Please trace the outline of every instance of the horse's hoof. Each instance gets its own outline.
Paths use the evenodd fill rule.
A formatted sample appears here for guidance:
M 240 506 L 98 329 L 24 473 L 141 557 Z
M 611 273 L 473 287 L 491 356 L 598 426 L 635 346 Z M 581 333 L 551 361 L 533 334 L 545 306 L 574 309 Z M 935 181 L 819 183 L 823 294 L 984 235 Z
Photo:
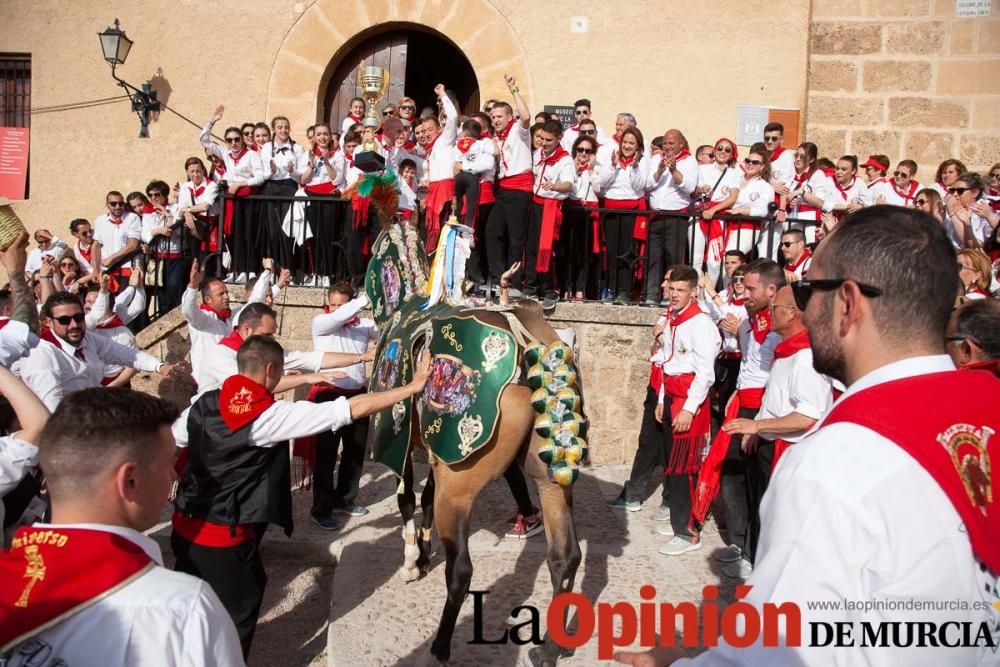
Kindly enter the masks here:
M 405 583 L 409 583 L 417 580 L 421 577 L 421 572 L 419 568 L 415 567 L 408 568 L 401 566 L 397 571 L 398 578 Z
M 429 647 L 420 657 L 417 663 L 417 667 L 437 667 L 449 665 L 449 660 L 441 660 L 435 656 Z

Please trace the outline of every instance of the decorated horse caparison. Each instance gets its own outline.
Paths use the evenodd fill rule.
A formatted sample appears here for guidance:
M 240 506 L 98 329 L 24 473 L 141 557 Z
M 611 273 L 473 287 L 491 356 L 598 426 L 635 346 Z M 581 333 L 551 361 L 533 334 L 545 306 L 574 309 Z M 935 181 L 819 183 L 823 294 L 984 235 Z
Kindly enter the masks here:
M 572 348 L 562 342 L 542 316 L 521 307 L 472 307 L 461 295 L 468 241 L 457 226 L 444 225 L 430 268 L 421 240 L 411 223 L 379 215 L 381 232 L 373 245 L 364 285 L 381 331 L 369 390 L 381 391 L 409 383 L 419 351 L 427 349 L 431 356 L 431 373 L 424 393 L 372 416 L 374 458 L 392 469 L 399 478 L 398 499 L 404 525 L 404 562 L 397 573 L 405 581 L 417 580 L 428 566 L 431 554 L 431 528 L 434 524 L 445 551 L 447 595 L 430 656 L 439 661 L 448 661 L 458 614 L 469 589 L 473 568 L 468 546 L 472 504 L 480 492 L 515 461 L 538 486 L 548 547 L 547 559 L 554 595 L 572 590 L 581 557 L 572 511 L 572 485 L 587 454 L 586 425 Z M 425 448 L 432 468 L 421 498 L 423 521 L 419 532 L 414 522 L 416 506 L 411 455 L 416 448 Z M 392 171 L 378 176 L 369 175 L 364 186 L 378 210 L 395 212 Z M 560 652 L 547 637 L 541 652 L 545 659 L 554 661 Z

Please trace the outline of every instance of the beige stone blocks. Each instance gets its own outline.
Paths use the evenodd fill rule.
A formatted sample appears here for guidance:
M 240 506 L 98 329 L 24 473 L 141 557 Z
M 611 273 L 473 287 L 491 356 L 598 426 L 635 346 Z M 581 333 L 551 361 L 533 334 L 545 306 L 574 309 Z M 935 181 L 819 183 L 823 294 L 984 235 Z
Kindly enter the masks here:
M 883 119 L 883 102 L 878 99 L 862 99 L 843 96 L 821 95 L 809 95 L 808 122 L 813 123 L 831 125 L 857 125 L 864 126 L 881 124 Z
M 813 59 L 810 64 L 808 80 L 810 90 L 819 91 L 840 91 L 853 92 L 857 89 L 858 67 L 854 62 L 829 60 L 819 60 Z
M 945 41 L 945 23 L 938 21 L 919 21 L 915 22 L 888 23 L 885 27 L 886 52 L 894 54 L 937 54 L 942 52 Z
M 972 128 L 979 130 L 985 130 L 990 129 L 1000 131 L 1000 99 L 996 98 L 986 98 L 973 101 L 972 122 Z
M 937 92 L 943 95 L 973 95 L 1000 94 L 1000 58 L 995 59 L 959 60 L 942 62 L 939 66 Z
M 815 143 L 819 148 L 822 155 L 835 158 L 846 153 L 847 142 L 846 138 L 847 130 L 830 130 L 814 128 L 809 128 L 805 137 L 805 140 Z
M 974 45 L 975 35 L 977 27 L 975 21 L 969 20 L 965 20 L 959 21 L 957 20 L 952 23 L 950 30 L 950 44 L 949 53 L 952 55 L 970 55 L 974 53 Z
M 811 43 L 811 53 L 815 55 L 859 55 L 880 53 L 882 49 L 882 27 L 879 23 L 863 22 L 814 22 Z
M 914 126 L 936 127 L 956 129 L 968 127 L 969 121 L 969 113 L 965 105 L 943 100 L 936 100 L 923 97 L 899 97 L 889 99 L 889 122 L 891 126 L 903 127 Z
M 896 131 L 860 130 L 854 130 L 852 134 L 850 152 L 858 156 L 859 161 L 865 161 L 869 155 L 880 154 L 889 156 L 893 160 L 898 160 L 899 156 L 901 137 L 901 132 Z
M 865 0 L 865 14 L 869 16 L 882 17 L 916 17 L 928 15 L 932 11 L 931 0 Z
M 824 17 L 831 16 L 835 17 L 848 16 L 854 16 L 861 13 L 861 6 L 862 0 L 813 0 L 812 7 L 813 17 Z
M 1000 161 L 1000 135 L 995 133 L 969 134 L 962 137 L 960 147 L 959 158 L 970 168 L 985 170 Z
M 906 158 L 915 160 L 922 168 L 918 173 L 918 181 L 927 182 L 933 179 L 933 172 L 928 173 L 930 169 L 934 169 L 941 161 L 953 157 L 956 147 L 953 140 L 953 133 L 914 131 L 906 134 L 904 140 L 903 154 Z
M 1000 55 L 1000 19 L 992 18 L 982 18 L 976 20 L 978 32 L 977 52 L 981 54 L 994 55 Z M 994 5 L 994 13 L 997 9 Z
M 894 61 L 866 61 L 863 66 L 863 91 L 868 92 L 890 92 L 895 91 L 920 92 L 929 90 L 931 80 L 931 65 L 929 61 Z

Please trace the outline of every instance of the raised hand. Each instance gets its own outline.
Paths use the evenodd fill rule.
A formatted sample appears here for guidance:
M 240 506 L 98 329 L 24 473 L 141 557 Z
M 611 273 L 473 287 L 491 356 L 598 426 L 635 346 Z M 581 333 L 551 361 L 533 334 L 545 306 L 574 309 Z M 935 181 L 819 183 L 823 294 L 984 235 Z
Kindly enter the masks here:
M 444 85 L 440 83 L 434 87 L 434 93 L 440 97 L 444 95 L 446 90 Z
M 199 261 L 193 261 L 189 275 L 189 282 L 188 287 L 194 289 L 198 289 L 205 275 Z
M 224 105 L 220 105 L 216 107 L 216 108 L 211 118 L 211 122 L 215 123 L 222 119 L 224 110 Z
M 514 76 L 510 74 L 504 74 L 504 81 L 508 88 L 512 88 L 516 86 L 516 80 Z

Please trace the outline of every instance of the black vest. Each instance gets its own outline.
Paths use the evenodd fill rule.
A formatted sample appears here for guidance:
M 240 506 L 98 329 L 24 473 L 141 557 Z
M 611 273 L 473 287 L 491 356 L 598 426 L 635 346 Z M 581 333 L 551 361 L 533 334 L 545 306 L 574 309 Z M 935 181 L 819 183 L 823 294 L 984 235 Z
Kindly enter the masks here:
M 187 422 L 189 461 L 179 484 L 176 503 L 177 508 L 185 517 L 201 519 L 216 524 L 234 526 L 244 524 L 273 523 L 282 527 L 287 535 L 291 535 L 293 526 L 288 442 L 266 447 L 250 445 L 251 423 L 232 433 L 220 415 L 218 389 L 201 396 L 190 409 Z

